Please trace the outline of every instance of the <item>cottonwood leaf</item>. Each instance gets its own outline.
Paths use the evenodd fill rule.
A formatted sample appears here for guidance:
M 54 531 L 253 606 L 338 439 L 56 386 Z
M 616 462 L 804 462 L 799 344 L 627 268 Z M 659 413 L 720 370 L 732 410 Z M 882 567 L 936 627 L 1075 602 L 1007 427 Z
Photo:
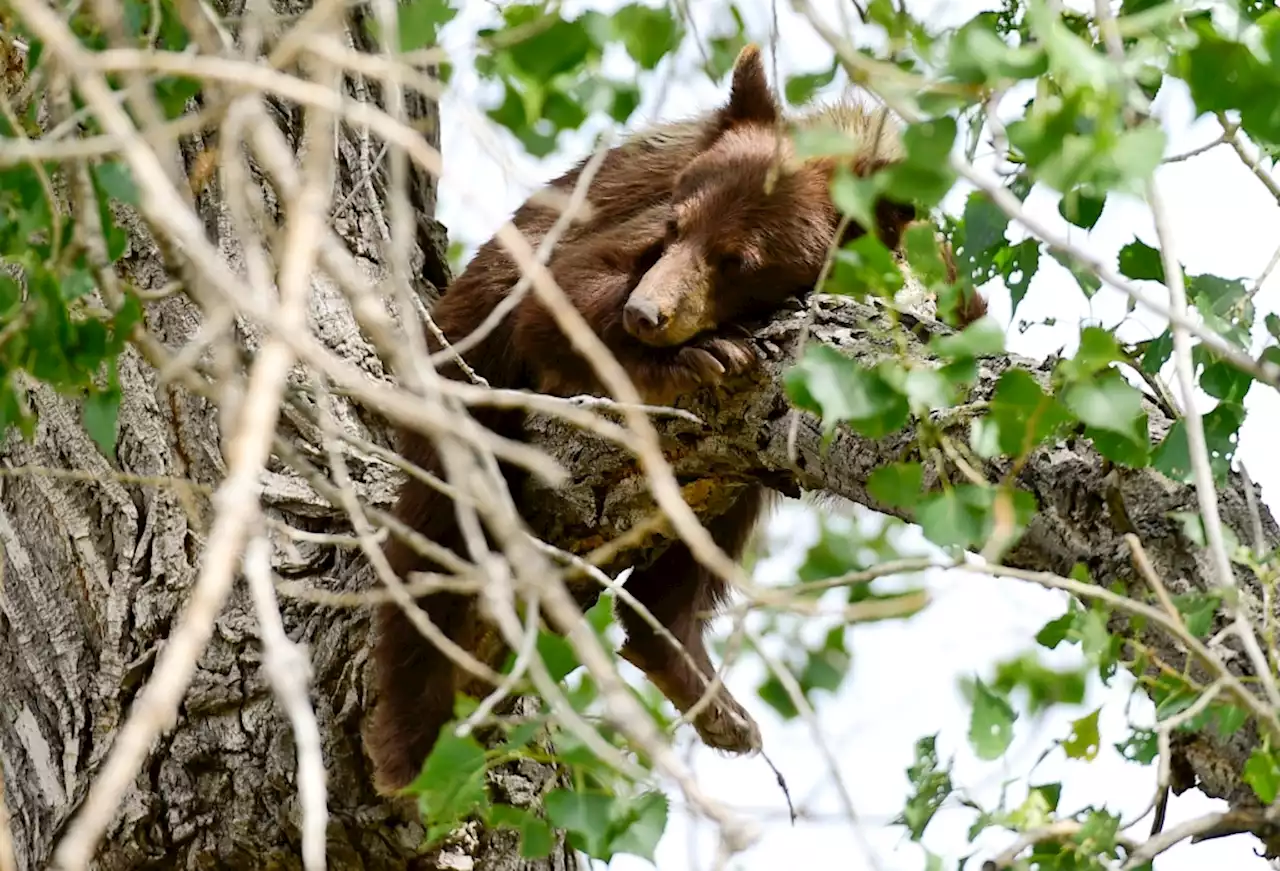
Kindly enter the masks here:
M 977 756 L 986 761 L 996 760 L 1006 751 L 1012 740 L 1014 723 L 1017 719 L 1017 715 L 1006 699 L 993 692 L 979 679 L 974 679 L 972 686 L 972 711 L 969 735 L 970 742 Z
M 1100 708 L 1092 713 L 1073 722 L 1071 734 L 1062 744 L 1064 751 L 1069 758 L 1091 761 L 1096 757 L 1099 748 L 1100 740 L 1098 724 Z

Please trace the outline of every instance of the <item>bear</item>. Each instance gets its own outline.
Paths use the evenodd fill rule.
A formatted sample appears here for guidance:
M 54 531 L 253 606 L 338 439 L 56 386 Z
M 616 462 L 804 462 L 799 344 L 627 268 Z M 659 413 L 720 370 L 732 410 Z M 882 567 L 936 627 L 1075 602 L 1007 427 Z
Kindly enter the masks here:
M 748 45 L 734 63 L 728 101 L 692 120 L 663 123 L 639 132 L 606 153 L 588 187 L 590 214 L 569 226 L 546 264 L 559 286 L 626 371 L 647 403 L 666 405 L 692 391 L 714 388 L 755 364 L 755 353 L 742 324 L 812 290 L 842 222 L 829 190 L 838 166 L 864 177 L 903 159 L 898 129 L 887 112 L 845 102 L 785 118 L 769 86 L 758 46 Z M 384 604 L 376 614 L 374 660 L 377 699 L 364 737 L 380 793 L 394 794 L 414 780 L 453 711 L 456 693 L 483 694 L 486 688 L 421 635 L 398 605 Z M 729 597 L 725 582 L 699 564 L 682 541 L 673 542 L 649 567 L 634 571 L 624 586 L 687 649 L 687 660 L 630 607 L 617 606 L 626 639 L 620 654 L 636 666 L 683 713 L 702 697 L 714 670 L 703 640 L 709 621 Z M 535 295 L 527 294 L 499 324 L 460 356 L 493 387 L 525 389 L 561 396 L 603 393 L 601 385 Z M 521 270 L 491 238 L 442 295 L 431 314 L 450 344 L 470 335 L 517 285 Z M 423 596 L 417 604 L 453 641 L 495 669 L 508 651 L 468 594 L 449 591 Z M 463 555 L 465 548 L 450 498 L 412 476 L 400 487 L 393 516 L 439 545 Z M 759 729 L 744 708 L 721 686 L 691 723 L 704 744 L 730 753 L 759 751 Z M 730 559 L 739 559 L 767 503 L 767 489 L 753 484 L 706 528 Z M 883 199 L 874 206 L 875 228 L 846 224 L 841 244 L 870 231 L 895 251 L 907 226 L 917 219 L 913 205 Z M 787 128 L 835 125 L 855 147 L 838 157 L 797 158 Z M 513 223 L 536 247 L 558 218 L 557 210 L 536 193 L 514 213 Z M 407 428 L 398 433 L 403 457 L 430 472 L 442 473 L 431 439 Z M 441 570 L 394 535 L 384 547 L 391 568 L 403 579 L 411 571 Z M 506 437 L 522 438 L 521 411 L 480 407 L 471 409 L 476 422 Z M 546 188 L 561 195 L 572 192 L 586 165 L 585 159 Z M 960 313 L 961 326 L 986 313 L 981 295 L 973 294 Z M 524 473 L 502 464 L 510 492 L 518 500 Z M 444 377 L 467 378 L 454 360 L 439 367 Z M 594 603 L 600 588 L 576 594 L 583 609 Z M 443 349 L 429 330 L 426 339 L 433 354 Z

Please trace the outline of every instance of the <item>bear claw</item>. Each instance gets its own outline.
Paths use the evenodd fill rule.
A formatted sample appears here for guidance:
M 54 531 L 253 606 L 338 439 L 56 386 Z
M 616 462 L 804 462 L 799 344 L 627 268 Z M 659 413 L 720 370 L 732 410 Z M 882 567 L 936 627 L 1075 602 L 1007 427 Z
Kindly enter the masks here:
M 704 744 L 715 749 L 738 754 L 751 754 L 761 751 L 762 741 L 758 726 L 753 719 L 735 700 L 722 690 L 694 719 L 692 724 Z

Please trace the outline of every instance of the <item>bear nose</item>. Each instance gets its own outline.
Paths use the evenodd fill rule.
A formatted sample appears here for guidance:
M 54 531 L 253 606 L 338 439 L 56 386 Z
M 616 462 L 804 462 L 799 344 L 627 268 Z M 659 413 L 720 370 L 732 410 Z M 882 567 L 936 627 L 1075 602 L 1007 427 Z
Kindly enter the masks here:
M 632 297 L 625 305 L 623 314 L 624 326 L 627 332 L 637 336 L 659 330 L 667 324 L 668 316 L 660 310 L 658 305 L 651 300 L 639 299 Z

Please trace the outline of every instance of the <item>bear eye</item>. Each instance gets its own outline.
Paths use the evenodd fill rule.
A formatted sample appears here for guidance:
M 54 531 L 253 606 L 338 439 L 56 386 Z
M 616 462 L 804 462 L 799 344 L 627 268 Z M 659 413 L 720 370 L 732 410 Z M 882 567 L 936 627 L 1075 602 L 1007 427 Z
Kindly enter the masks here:
M 676 240 L 679 234 L 679 230 L 677 222 L 674 218 L 670 218 L 667 222 L 665 230 L 666 236 L 666 240 L 668 244 Z
M 731 253 L 720 254 L 717 264 L 720 272 L 725 273 L 732 273 L 740 271 L 744 268 L 744 259 L 739 255 Z

